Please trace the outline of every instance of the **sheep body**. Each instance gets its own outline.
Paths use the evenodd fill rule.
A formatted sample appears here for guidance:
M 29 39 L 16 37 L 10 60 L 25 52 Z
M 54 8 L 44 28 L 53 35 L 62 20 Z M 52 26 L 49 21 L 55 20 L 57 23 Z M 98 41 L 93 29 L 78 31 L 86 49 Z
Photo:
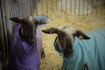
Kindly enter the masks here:
M 73 56 L 70 58 L 65 58 L 63 52 L 62 53 L 58 47 L 57 37 L 55 40 L 55 43 L 54 44 L 55 48 L 60 54 L 63 58 L 63 61 L 62 70 L 84 70 L 85 68 L 85 63 L 87 66 L 87 70 L 89 69 L 90 70 L 105 70 L 105 53 L 104 55 L 105 47 L 105 28 L 100 29 L 94 30 L 92 31 L 84 33 L 91 38 L 88 40 L 79 40 L 76 36 L 73 44 L 74 45 L 73 49 L 74 51 Z
M 20 38 L 19 34 L 19 30 L 21 26 L 20 24 L 16 24 L 13 28 L 13 33 L 11 39 L 10 54 L 10 69 L 13 70 L 36 70 L 34 69 L 39 70 L 40 70 L 40 60 L 42 48 L 42 43 L 40 31 L 37 27 L 36 31 L 36 37 L 35 37 L 37 41 L 37 43 L 35 43 L 32 45 L 28 45 L 26 41 L 25 41 L 21 38 Z

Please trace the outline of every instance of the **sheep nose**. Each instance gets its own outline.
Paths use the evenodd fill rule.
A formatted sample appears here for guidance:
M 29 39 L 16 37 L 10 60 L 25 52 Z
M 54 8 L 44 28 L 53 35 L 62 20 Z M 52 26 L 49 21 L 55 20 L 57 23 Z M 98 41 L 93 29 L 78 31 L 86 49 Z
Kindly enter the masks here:
M 34 40 L 28 40 L 28 44 L 31 45 L 36 41 Z

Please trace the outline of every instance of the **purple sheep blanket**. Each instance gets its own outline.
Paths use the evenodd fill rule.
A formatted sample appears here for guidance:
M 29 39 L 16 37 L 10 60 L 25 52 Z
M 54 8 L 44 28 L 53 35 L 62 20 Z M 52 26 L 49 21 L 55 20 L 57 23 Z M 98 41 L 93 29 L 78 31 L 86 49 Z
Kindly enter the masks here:
M 23 39 L 19 37 L 19 28 L 22 26 L 20 24 L 16 24 L 13 29 L 12 39 L 11 40 L 10 55 L 10 70 L 40 70 L 40 56 L 41 58 L 40 54 L 41 56 L 42 45 L 41 34 L 39 29 L 37 27 L 36 34 L 37 44 L 35 43 L 32 45 L 31 46 L 26 43 Z

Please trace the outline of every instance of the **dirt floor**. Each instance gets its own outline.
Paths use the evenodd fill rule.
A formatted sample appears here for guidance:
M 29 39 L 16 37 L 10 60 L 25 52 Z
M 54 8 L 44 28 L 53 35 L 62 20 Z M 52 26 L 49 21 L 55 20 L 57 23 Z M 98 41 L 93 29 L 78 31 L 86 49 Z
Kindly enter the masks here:
M 43 11 L 43 14 L 41 10 L 41 14 L 38 15 L 46 15 L 48 17 L 49 21 L 47 25 L 41 28 L 41 30 L 46 29 L 52 27 L 60 27 L 67 26 L 72 27 L 76 29 L 79 29 L 85 32 L 88 31 L 98 28 L 100 28 L 105 27 L 105 15 L 103 14 L 102 18 L 101 15 L 96 15 L 96 12 L 93 12 L 93 15 L 86 15 L 76 16 L 68 14 L 64 12 L 61 13 L 60 11 L 52 10 L 53 9 L 49 7 L 50 8 L 48 13 L 47 11 L 47 13 Z M 41 60 L 41 70 L 61 70 L 62 62 L 62 57 L 57 53 L 59 52 L 55 51 L 53 44 L 54 44 L 54 40 L 56 36 L 56 34 L 49 35 L 47 34 L 42 33 L 43 46 L 45 51 L 46 56 L 45 58 Z M 41 3 L 40 5 L 42 5 Z

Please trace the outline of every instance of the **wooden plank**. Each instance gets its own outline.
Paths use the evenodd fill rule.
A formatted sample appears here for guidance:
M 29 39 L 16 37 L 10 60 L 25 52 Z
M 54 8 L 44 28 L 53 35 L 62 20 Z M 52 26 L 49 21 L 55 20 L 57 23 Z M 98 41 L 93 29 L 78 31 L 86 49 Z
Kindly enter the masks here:
M 2 70 L 1 64 L 1 60 L 0 63 L 0 70 Z
M 4 61 L 0 62 L 0 67 L 2 64 L 5 68 L 6 66 L 5 70 L 7 70 L 7 69 L 6 65 L 7 67 L 8 61 L 8 57 L 6 57 L 10 54 L 8 52 L 9 50 L 8 46 L 9 44 L 9 40 L 8 42 L 9 39 L 8 34 L 8 30 L 11 34 L 12 32 L 12 30 L 13 22 L 8 19 L 13 16 L 13 17 L 17 16 L 15 17 L 20 17 L 24 16 L 22 17 L 32 15 L 34 7 L 32 6 L 34 6 L 33 1 L 34 0 L 27 0 L 27 2 L 25 2 L 25 3 L 14 0 L 0 0 L 0 6 L 1 4 L 0 9 L 0 37 L 2 37 L 2 44 L 3 42 L 2 50 L 3 56 L 3 60 Z
M 2 20 L 2 31 L 1 29 L 2 37 L 2 44 L 3 42 L 2 51 L 2 55 L 3 61 L 2 59 L 2 64 L 5 68 L 6 64 L 6 60 L 5 62 L 6 55 L 5 50 L 5 45 L 4 41 L 5 43 L 4 35 L 5 37 L 4 33 L 5 31 L 4 26 L 5 20 L 3 19 L 5 16 L 4 6 L 4 2 L 1 0 L 1 8 Z

